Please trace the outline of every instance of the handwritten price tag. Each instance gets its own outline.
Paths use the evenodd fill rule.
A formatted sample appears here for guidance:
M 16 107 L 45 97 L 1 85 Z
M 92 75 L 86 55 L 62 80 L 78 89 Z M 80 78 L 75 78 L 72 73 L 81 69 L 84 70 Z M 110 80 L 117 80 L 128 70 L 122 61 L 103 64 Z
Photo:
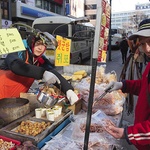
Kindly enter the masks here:
M 22 39 L 17 29 L 15 28 L 10 29 L 12 28 L 8 29 L 0 29 L 0 55 L 11 53 L 19 51 L 21 51 L 25 50 L 24 43 L 23 45 Z
M 57 35 L 56 38 L 58 42 L 58 46 L 56 50 L 55 57 L 55 66 L 66 66 L 70 64 L 70 54 L 71 40 L 66 38 L 64 38 L 60 36 Z

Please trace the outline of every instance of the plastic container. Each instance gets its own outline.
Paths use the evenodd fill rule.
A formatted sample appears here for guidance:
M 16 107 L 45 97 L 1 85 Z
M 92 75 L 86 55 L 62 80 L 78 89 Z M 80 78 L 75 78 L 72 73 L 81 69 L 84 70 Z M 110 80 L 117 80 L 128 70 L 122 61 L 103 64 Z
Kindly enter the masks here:
M 18 147 L 21 143 L 21 142 L 7 137 L 3 136 L 0 135 L 0 139 L 3 139 L 5 141 L 14 143 L 16 145 L 14 147 L 9 150 L 15 150 L 17 145 Z

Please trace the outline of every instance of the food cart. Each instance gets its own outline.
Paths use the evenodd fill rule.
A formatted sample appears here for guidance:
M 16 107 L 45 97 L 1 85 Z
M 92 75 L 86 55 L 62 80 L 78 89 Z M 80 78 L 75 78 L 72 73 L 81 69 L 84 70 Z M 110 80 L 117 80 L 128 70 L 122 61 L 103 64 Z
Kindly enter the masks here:
M 33 93 L 22 93 L 20 94 L 21 98 L 29 100 L 29 104 L 30 112 L 27 112 L 27 114 L 22 116 L 6 125 L 0 129 L 0 135 L 5 136 L 8 138 L 19 141 L 21 143 L 20 144 L 25 142 L 26 141 L 31 141 L 34 145 L 40 149 L 44 149 L 47 145 L 48 142 L 54 142 L 54 137 L 65 136 L 71 139 L 72 138 L 72 133 L 74 133 L 73 127 L 72 125 L 76 123 L 80 124 L 78 120 L 81 116 L 85 120 L 87 112 L 87 99 L 86 94 L 84 92 L 89 89 L 89 80 L 91 72 L 91 66 L 79 65 L 71 65 L 69 66 L 63 67 L 62 74 L 65 77 L 71 76 L 70 77 L 68 81 L 69 82 L 74 86 L 75 90 L 81 90 L 79 91 L 78 91 L 80 95 L 80 100 L 72 106 L 67 105 L 66 107 L 62 101 L 61 103 L 55 105 L 63 106 L 62 113 L 61 115 L 56 117 L 55 120 L 51 121 L 46 118 L 47 117 L 36 118 L 36 109 L 39 109 L 44 108 L 42 104 L 37 101 L 37 97 L 38 96 Z M 37 122 L 42 124 L 47 124 L 47 127 L 37 135 L 28 135 L 28 133 L 18 133 L 20 132 L 16 130 L 21 124 L 25 123 L 29 123 L 30 122 L 32 123 Z M 102 80 L 100 81 L 99 77 L 102 78 L 102 76 L 107 78 L 109 81 L 117 79 L 116 78 L 114 72 L 112 73 L 105 73 L 105 65 L 102 65 L 97 67 L 96 89 L 94 90 L 97 90 L 98 84 L 104 86 L 105 82 L 103 81 L 108 82 L 106 78 Z M 108 114 L 110 116 L 111 120 L 114 120 L 116 125 L 119 126 L 122 116 L 122 109 L 116 111 L 113 110 L 108 112 L 106 109 L 103 109 L 107 115 Z M 82 78 L 83 79 L 71 79 L 71 77 L 74 77 L 74 74 L 82 73 L 83 75 L 83 69 L 86 73 L 86 77 L 84 74 Z M 93 107 L 93 114 L 97 112 L 100 109 L 98 108 Z M 105 104 L 107 97 L 107 95 L 106 95 L 105 99 L 102 100 L 100 104 Z M 112 108 L 116 105 L 113 101 L 110 100 L 110 102 L 115 104 L 115 105 L 111 104 Z M 113 144 L 108 147 L 113 149 Z M 102 128 L 101 123 L 98 128 Z M 85 132 L 85 130 L 82 135 L 83 138 Z M 120 96 L 116 95 L 115 98 L 119 97 Z M 111 110 L 109 105 L 108 107 L 110 111 Z M 84 146 L 80 143 L 82 145 L 79 145 L 83 147 Z M 118 107 L 120 105 L 117 105 L 117 109 Z M 84 87 L 81 85 L 84 84 Z M 86 85 L 85 81 L 87 81 Z M 99 96 L 100 92 L 99 94 L 96 96 Z M 121 92 L 121 96 L 123 96 L 122 94 Z M 119 100 L 120 102 L 123 101 Z

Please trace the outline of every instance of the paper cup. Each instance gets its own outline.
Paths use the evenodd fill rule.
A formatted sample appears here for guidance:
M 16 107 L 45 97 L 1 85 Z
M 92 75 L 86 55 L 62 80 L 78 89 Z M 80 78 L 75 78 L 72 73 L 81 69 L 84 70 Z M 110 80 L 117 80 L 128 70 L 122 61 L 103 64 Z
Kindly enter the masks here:
M 54 116 L 57 117 L 59 116 L 59 110 L 60 109 L 56 108 L 51 109 L 54 111 Z
M 46 118 L 49 119 L 47 120 L 54 121 L 55 117 L 55 115 L 53 111 L 49 111 L 47 114 L 48 117 Z
M 54 108 L 58 109 L 58 115 L 61 115 L 62 111 L 62 106 L 55 105 Z
M 46 109 L 46 116 L 48 119 L 48 112 L 53 111 L 51 110 L 53 109 L 50 108 Z
M 37 118 L 41 118 L 41 111 L 42 113 L 41 108 L 36 108 L 35 111 L 35 117 Z
M 41 116 L 44 117 L 46 116 L 46 108 L 41 108 Z

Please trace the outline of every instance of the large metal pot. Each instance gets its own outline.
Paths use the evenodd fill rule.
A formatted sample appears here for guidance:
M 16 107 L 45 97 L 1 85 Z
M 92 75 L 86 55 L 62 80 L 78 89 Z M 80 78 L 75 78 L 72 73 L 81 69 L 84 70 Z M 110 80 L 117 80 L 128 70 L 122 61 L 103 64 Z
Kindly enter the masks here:
M 0 99 L 0 118 L 3 119 L 5 124 L 7 124 L 27 114 L 30 112 L 29 101 L 28 99 L 22 98 L 2 98 L 4 99 Z

